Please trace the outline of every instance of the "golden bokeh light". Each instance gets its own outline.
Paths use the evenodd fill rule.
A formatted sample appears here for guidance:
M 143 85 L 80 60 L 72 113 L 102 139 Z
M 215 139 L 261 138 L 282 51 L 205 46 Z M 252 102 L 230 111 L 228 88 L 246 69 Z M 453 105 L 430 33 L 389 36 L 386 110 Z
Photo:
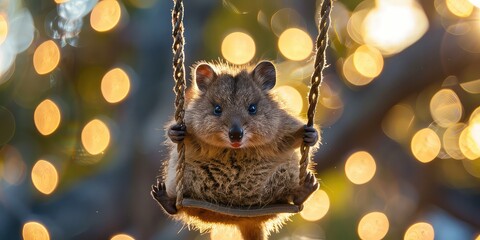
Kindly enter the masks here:
M 389 111 L 386 116 L 382 121 L 382 129 L 385 134 L 390 138 L 397 141 L 402 141 L 407 139 L 409 132 L 415 118 L 414 110 L 408 105 L 399 104 L 392 107 Z
M 368 78 L 374 78 L 378 76 L 382 72 L 384 63 L 383 58 L 380 52 L 375 48 L 367 45 L 363 45 L 358 47 L 353 55 L 353 59 L 354 65 L 358 72 L 364 76 Z
M 103 96 L 107 102 L 112 103 L 116 103 L 122 101 L 128 94 L 130 90 L 130 81 L 129 77 L 124 70 L 118 68 L 114 68 L 105 74 L 102 80 L 101 85 L 101 91 Z
M 233 32 L 226 36 L 223 40 L 221 47 L 221 51 L 224 58 L 231 63 L 241 65 L 239 64 L 244 64 L 249 62 L 254 57 L 256 50 L 255 43 L 251 36 L 245 33 L 241 32 Z
M 306 201 L 304 205 L 304 209 L 300 212 L 301 217 L 306 220 L 309 221 L 317 221 L 324 217 L 328 211 L 330 207 L 330 200 L 326 192 L 322 190 L 318 189 L 320 190 L 315 191 L 310 198 Z
M 0 44 L 1 46 L 7 37 L 8 33 L 8 25 L 7 21 L 4 16 L 5 15 L 0 14 Z
M 461 151 L 459 143 L 461 133 L 467 126 L 466 124 L 462 123 L 457 123 L 447 128 L 444 133 L 442 138 L 444 150 L 451 158 L 459 160 L 464 159 L 465 157 Z
M 54 191 L 57 186 L 58 182 L 58 173 L 54 165 L 49 162 L 45 160 L 38 160 L 35 164 L 32 169 L 31 175 L 32 181 L 37 190 L 44 194 L 49 195 Z
M 91 12 L 90 21 L 91 27 L 95 30 L 99 32 L 103 32 L 108 31 L 112 29 L 119 23 L 121 16 L 121 8 L 119 3 L 115 0 L 103 0 L 98 2 Z
M 304 31 L 300 29 L 296 28 L 289 28 L 283 32 L 280 36 L 278 40 L 278 47 L 281 53 L 288 59 L 296 61 L 304 60 L 306 58 L 311 55 L 313 48 L 313 43 L 311 37 Z
M 463 111 L 463 107 L 457 95 L 453 90 L 449 89 L 442 89 L 435 94 L 431 99 L 430 104 L 430 112 L 435 122 L 442 127 L 446 128 L 456 123 L 461 119 Z
M 408 228 L 404 236 L 404 240 L 433 240 L 434 238 L 434 230 L 432 226 L 428 223 L 424 222 L 420 222 L 412 225 Z
M 94 155 L 102 153 L 108 146 L 110 141 L 110 132 L 106 124 L 96 118 L 85 125 L 82 131 L 81 136 L 82 143 L 84 147 L 90 154 Z
M 465 170 L 471 175 L 475 177 L 480 179 L 480 159 L 476 159 L 478 160 L 463 160 L 462 162 Z
M 470 2 L 471 3 L 478 8 L 480 8 L 480 0 L 469 0 Z
M 34 53 L 33 60 L 33 64 L 35 69 L 37 73 L 41 75 L 49 73 L 57 67 L 60 60 L 60 51 L 56 43 L 51 40 L 47 40 L 37 47 Z
M 69 0 L 54 0 L 56 4 L 60 4 L 65 3 L 71 1 Z
M 110 240 L 135 240 L 134 238 L 129 235 L 125 234 L 118 234 L 112 237 L 111 238 Z
M 471 15 L 474 9 L 474 7 L 471 2 L 470 2 L 467 0 L 446 0 L 446 5 L 448 10 L 453 14 L 459 17 L 467 17 Z
M 361 239 L 366 240 L 379 240 L 385 237 L 389 229 L 389 221 L 387 217 L 384 213 L 378 212 L 372 212 L 365 215 L 360 221 L 358 225 L 358 234 Z
M 477 107 L 471 114 L 469 120 L 470 123 L 480 123 L 480 107 Z
M 22 232 L 23 240 L 49 240 L 50 238 L 49 232 L 48 232 L 47 228 L 40 223 L 31 221 L 24 224 L 23 227 Z
M 60 123 L 61 119 L 61 113 L 59 108 L 51 99 L 46 99 L 39 104 L 36 108 L 34 112 L 34 122 L 37 129 L 42 135 L 49 135 L 53 133 L 58 127 Z
M 471 81 L 462 83 L 459 85 L 466 91 L 472 94 L 476 94 L 480 93 L 480 79 L 479 79 Z
M 441 149 L 441 143 L 439 138 L 435 131 L 429 128 L 425 128 L 418 131 L 413 137 L 411 143 L 411 150 L 416 159 L 421 162 L 426 163 L 432 161 L 439 153 Z
M 372 179 L 375 174 L 376 170 L 376 164 L 374 159 L 368 152 L 364 151 L 360 151 L 354 153 L 350 155 L 346 162 L 345 167 L 345 172 L 348 179 L 353 183 L 358 185 L 366 183 Z
M 478 237 L 475 238 L 475 240 L 480 240 L 480 234 L 476 236 Z M 479 3 L 480 5 L 480 0 Z
M 461 134 L 460 133 L 459 146 L 461 151 L 465 157 L 471 160 L 474 160 L 480 158 L 480 122 L 473 122 L 468 125 L 465 129 L 464 128 Z
M 421 38 L 428 28 L 429 23 L 425 13 L 420 5 L 415 1 L 403 1 L 377 0 L 375 8 L 368 12 L 363 22 L 361 29 L 361 33 L 364 42 L 378 49 L 385 55 L 391 55 L 401 51 Z
M 210 239 L 213 240 L 223 240 L 227 239 L 232 240 L 243 240 L 243 239 L 240 232 L 239 232 L 237 228 L 233 227 L 225 226 L 219 226 L 212 229 L 210 233 Z
M 342 70 L 344 78 L 350 83 L 356 86 L 363 86 L 368 84 L 375 78 L 367 77 L 359 73 L 354 64 L 354 55 L 350 55 L 350 56 L 346 58 L 343 64 Z
M 286 108 L 293 114 L 299 115 L 301 112 L 303 108 L 303 101 L 304 99 L 297 89 L 296 91 L 294 87 L 288 86 L 281 86 L 275 89 L 279 97 L 284 101 L 281 102 L 285 103 Z

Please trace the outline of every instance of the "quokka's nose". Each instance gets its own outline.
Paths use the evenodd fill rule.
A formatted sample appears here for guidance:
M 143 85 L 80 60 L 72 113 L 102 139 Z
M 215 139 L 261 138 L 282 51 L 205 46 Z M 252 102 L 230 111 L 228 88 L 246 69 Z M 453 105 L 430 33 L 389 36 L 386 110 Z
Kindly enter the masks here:
M 239 126 L 235 124 L 235 125 L 232 126 L 229 131 L 229 137 L 231 141 L 240 141 L 243 137 L 243 133 L 244 135 L 243 129 Z

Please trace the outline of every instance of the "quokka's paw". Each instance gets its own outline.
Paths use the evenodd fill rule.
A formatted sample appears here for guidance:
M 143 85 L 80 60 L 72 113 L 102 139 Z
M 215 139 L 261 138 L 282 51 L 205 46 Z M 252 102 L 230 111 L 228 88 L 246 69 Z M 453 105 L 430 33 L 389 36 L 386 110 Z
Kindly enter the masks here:
M 300 188 L 297 195 L 295 195 L 293 201 L 295 205 L 301 205 L 307 200 L 310 195 L 318 189 L 319 185 L 313 173 L 309 172 L 307 172 L 304 183 Z
M 184 125 L 175 124 L 171 126 L 170 127 L 168 130 L 168 136 L 171 140 L 172 142 L 177 143 L 178 143 L 184 140 L 186 133 L 186 126 Z
M 316 129 L 312 126 L 309 126 L 305 125 L 304 128 L 304 133 L 303 140 L 306 145 L 310 146 L 314 146 L 317 142 L 319 137 L 318 138 L 318 133 Z
M 153 197 L 164 210 L 167 214 L 173 215 L 177 213 L 176 203 L 176 199 L 168 197 L 166 190 L 165 184 L 159 180 L 157 180 L 157 184 L 152 186 L 151 196 Z

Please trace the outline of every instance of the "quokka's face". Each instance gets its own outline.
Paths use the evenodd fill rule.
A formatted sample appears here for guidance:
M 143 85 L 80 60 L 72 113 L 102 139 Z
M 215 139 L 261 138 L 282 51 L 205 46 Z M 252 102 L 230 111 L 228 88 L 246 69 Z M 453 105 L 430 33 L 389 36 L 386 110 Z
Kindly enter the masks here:
M 197 66 L 195 80 L 197 86 L 200 93 L 198 97 L 189 105 L 186 111 L 186 119 L 188 131 L 205 142 L 212 145 L 224 148 L 242 148 L 258 146 L 266 144 L 272 140 L 278 128 L 278 123 L 270 120 L 275 119 L 277 113 L 273 110 L 278 108 L 268 95 L 268 91 L 274 86 L 275 82 L 273 77 L 273 82 L 265 83 L 268 79 L 266 77 L 271 76 L 271 72 L 264 73 L 260 71 L 263 67 L 270 71 L 275 72 L 273 65 L 268 62 L 262 62 L 250 73 L 243 71 L 236 75 L 224 74 L 217 75 L 214 70 L 210 65 L 205 64 Z

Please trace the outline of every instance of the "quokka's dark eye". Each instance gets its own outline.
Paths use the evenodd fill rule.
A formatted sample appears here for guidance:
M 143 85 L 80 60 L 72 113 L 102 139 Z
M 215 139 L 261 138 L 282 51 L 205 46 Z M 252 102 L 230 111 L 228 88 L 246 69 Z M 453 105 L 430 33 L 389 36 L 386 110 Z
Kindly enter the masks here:
M 257 105 L 255 104 L 250 104 L 248 108 L 248 111 L 250 115 L 255 115 L 257 112 Z
M 220 105 L 215 105 L 213 113 L 215 114 L 213 115 L 220 116 L 222 112 L 222 109 Z

